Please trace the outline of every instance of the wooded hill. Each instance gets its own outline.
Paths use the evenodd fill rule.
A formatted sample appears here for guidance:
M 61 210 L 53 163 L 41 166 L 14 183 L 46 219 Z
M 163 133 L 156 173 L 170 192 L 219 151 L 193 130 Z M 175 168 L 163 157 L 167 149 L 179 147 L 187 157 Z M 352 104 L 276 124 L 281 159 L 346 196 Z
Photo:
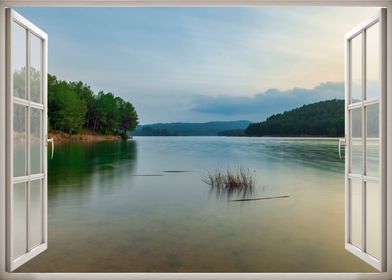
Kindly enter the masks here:
M 292 110 L 270 116 L 265 121 L 251 124 L 245 130 L 245 136 L 318 136 L 339 137 L 344 135 L 344 100 L 333 99 L 331 100 L 323 101 L 303 106 Z
M 89 86 L 81 82 L 68 82 L 57 79 L 56 76 L 48 75 L 48 104 L 49 130 L 59 131 L 73 134 L 77 134 L 85 130 L 98 134 L 113 135 L 121 135 L 124 139 L 128 137 L 127 132 L 132 130 L 138 125 L 138 116 L 136 111 L 131 102 L 126 101 L 119 97 L 115 97 L 111 92 L 106 93 L 102 91 L 95 94 Z

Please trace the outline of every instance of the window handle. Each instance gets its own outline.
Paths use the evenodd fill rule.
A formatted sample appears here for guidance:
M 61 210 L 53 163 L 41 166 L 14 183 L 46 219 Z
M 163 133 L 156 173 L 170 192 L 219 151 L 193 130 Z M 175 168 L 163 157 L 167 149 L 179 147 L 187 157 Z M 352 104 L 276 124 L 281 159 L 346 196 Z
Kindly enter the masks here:
M 342 159 L 341 151 L 341 147 L 342 145 L 346 145 L 346 139 L 344 138 L 340 138 L 338 141 L 338 147 L 339 159 Z
M 54 138 L 49 138 L 48 140 L 47 138 L 47 143 L 51 143 L 51 159 L 53 159 L 54 153 L 54 147 L 55 149 L 54 142 Z

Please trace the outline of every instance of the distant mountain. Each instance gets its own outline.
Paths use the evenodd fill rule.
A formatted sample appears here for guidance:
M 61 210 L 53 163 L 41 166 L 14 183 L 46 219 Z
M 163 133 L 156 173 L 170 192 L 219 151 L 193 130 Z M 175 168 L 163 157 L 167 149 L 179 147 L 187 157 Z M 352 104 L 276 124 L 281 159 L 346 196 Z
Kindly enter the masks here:
M 178 134 L 169 132 L 167 129 L 161 129 L 155 128 L 151 126 L 139 126 L 132 134 L 135 136 L 178 136 Z
M 252 122 L 245 120 L 240 120 L 236 121 L 217 121 L 202 123 L 183 123 L 179 122 L 173 123 L 158 123 L 146 125 L 139 125 L 136 129 L 132 134 L 134 136 L 217 136 L 220 132 L 224 131 L 233 130 L 243 130 L 249 126 Z
M 283 113 L 273 115 L 269 117 L 263 122 L 250 124 L 245 131 L 246 136 L 344 136 L 344 100 L 333 99 L 331 100 L 323 101 L 303 106 Z
M 245 133 L 245 129 L 232 129 L 230 130 L 225 130 L 218 133 L 219 136 L 246 136 Z

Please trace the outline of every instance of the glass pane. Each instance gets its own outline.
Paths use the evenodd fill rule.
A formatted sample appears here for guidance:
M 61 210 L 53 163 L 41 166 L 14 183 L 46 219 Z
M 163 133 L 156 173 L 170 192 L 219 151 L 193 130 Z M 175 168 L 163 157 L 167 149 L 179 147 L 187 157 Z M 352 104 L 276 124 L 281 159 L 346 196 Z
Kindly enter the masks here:
M 42 58 L 42 42 L 39 38 L 32 34 L 31 35 L 31 54 L 30 81 L 31 99 L 32 101 L 40 103 L 41 101 L 41 80 Z
M 367 61 L 366 68 L 366 81 L 367 79 L 366 88 L 366 99 L 371 99 L 378 98 L 380 94 L 380 43 L 379 45 L 380 39 L 380 35 L 379 22 L 367 30 L 366 35 L 366 57 Z
M 42 184 L 42 180 L 31 181 L 30 209 L 31 213 L 31 248 L 35 247 L 42 243 L 42 224 L 43 226 L 42 219 L 42 190 L 41 186 Z
M 13 259 L 18 257 L 27 252 L 26 237 L 27 233 L 26 220 L 27 222 L 26 211 L 26 183 L 20 183 L 14 185 L 13 198 L 13 253 Z
M 381 257 L 381 188 L 379 183 L 371 182 L 367 182 L 366 185 L 366 251 L 378 259 L 382 258 Z
M 380 145 L 379 138 L 379 104 L 375 104 L 366 107 L 366 113 L 367 133 L 366 150 L 367 154 L 367 158 L 366 162 L 367 166 L 366 174 L 369 176 L 375 176 L 375 177 L 379 176 L 379 149 Z
M 361 115 L 362 109 L 360 108 L 350 110 L 351 114 L 351 168 L 350 172 L 353 173 L 358 174 L 362 174 L 362 113 Z
M 350 179 L 350 204 L 351 208 L 350 215 L 350 243 L 361 249 L 362 231 L 362 184 L 360 180 Z
M 26 120 L 27 110 L 25 106 L 14 104 L 13 109 L 14 109 L 13 116 L 13 159 L 14 177 L 20 176 L 27 175 L 26 160 Z
M 351 103 L 357 102 L 362 100 L 362 33 L 351 40 Z
M 26 98 L 26 92 L 25 88 L 26 84 L 26 30 L 19 25 L 13 21 L 12 28 L 12 62 L 13 84 L 13 95 L 22 98 Z
M 31 164 L 31 173 L 34 174 L 38 173 L 42 173 L 42 155 L 41 157 L 42 151 L 42 147 L 41 143 L 42 139 L 41 135 L 42 133 L 42 120 L 41 122 L 42 115 L 42 111 L 37 109 L 31 108 L 31 129 L 30 127 L 31 135 L 30 141 L 31 145 L 31 158 L 30 156 Z

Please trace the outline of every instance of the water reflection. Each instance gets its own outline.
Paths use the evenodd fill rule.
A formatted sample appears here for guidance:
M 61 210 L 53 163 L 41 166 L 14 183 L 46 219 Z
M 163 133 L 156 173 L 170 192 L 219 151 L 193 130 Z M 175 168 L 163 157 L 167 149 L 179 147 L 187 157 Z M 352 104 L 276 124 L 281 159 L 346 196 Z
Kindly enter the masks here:
M 49 249 L 20 268 L 18 272 L 344 272 L 362 272 L 374 270 L 344 249 L 344 160 L 339 160 L 337 149 L 337 139 L 326 140 L 204 137 L 138 137 L 133 141 L 57 145 L 54 160 L 49 162 Z M 201 180 L 209 170 L 228 166 L 245 166 L 255 172 L 255 198 L 280 198 L 249 202 L 229 203 L 224 199 L 209 199 L 209 188 Z M 136 175 L 163 175 L 159 176 L 140 176 Z
M 342 150 L 342 159 L 339 159 L 338 150 L 338 139 L 320 140 L 315 141 L 310 139 L 277 139 L 273 141 L 267 139 L 254 146 L 254 152 L 262 155 L 272 162 L 277 162 L 283 164 L 303 166 L 309 168 L 313 168 L 341 173 L 344 168 L 344 150 Z
M 64 222 L 68 222 L 70 217 L 75 215 L 80 219 L 89 220 L 91 217 L 88 212 L 77 213 L 86 209 L 93 209 L 99 205 L 107 197 L 104 192 L 110 195 L 109 191 L 115 192 L 118 184 L 118 178 L 123 178 L 124 174 L 132 173 L 136 165 L 137 155 L 137 143 L 133 141 L 123 142 L 107 142 L 82 143 L 69 143 L 56 145 L 55 155 L 52 160 L 48 156 L 48 192 L 49 214 L 49 224 L 50 222 L 50 210 L 55 208 L 62 209 L 61 218 Z M 73 205 L 72 213 L 67 213 L 66 209 Z M 95 211 L 95 216 L 100 212 Z M 102 205 L 103 210 L 106 205 Z
M 91 180 L 91 176 L 95 173 L 99 173 L 108 178 L 114 178 L 117 174 L 121 174 L 125 172 L 130 172 L 135 168 L 137 156 L 137 144 L 135 141 L 121 142 L 111 142 L 80 143 L 71 143 L 56 145 L 56 153 L 53 159 L 48 158 L 48 176 L 50 188 L 56 188 L 65 186 L 78 185 L 82 186 L 87 184 L 86 180 Z

